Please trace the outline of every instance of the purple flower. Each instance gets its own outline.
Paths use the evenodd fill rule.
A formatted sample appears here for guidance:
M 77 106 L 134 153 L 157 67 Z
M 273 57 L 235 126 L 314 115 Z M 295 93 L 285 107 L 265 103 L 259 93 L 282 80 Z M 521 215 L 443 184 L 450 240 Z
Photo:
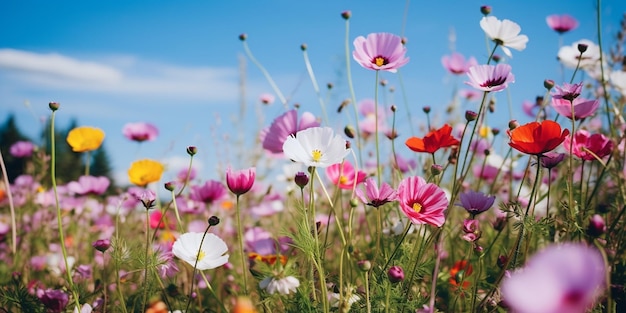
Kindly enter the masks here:
M 141 142 L 146 141 L 152 141 L 158 136 L 159 132 L 157 128 L 153 125 L 149 123 L 141 122 L 135 123 L 127 123 L 123 128 L 123 133 L 125 137 L 133 141 Z
M 80 195 L 86 195 L 90 194 L 97 195 L 102 195 L 106 191 L 110 184 L 110 182 L 108 178 L 104 176 L 97 177 L 93 176 L 80 176 L 77 182 L 75 181 L 68 183 L 67 187 L 69 192 Z
M 69 301 L 69 296 L 61 290 L 47 289 L 45 290 L 40 290 L 37 292 L 37 296 L 44 305 L 48 310 L 48 312 L 58 313 L 63 312 Z
M 136 195 L 137 200 L 141 201 L 145 209 L 151 209 L 154 205 L 155 200 L 156 202 L 156 196 L 155 192 L 149 189 L 144 189 L 143 191 Z
M 367 178 L 364 184 L 366 187 L 366 195 L 359 187 L 355 191 L 357 196 L 362 202 L 366 204 L 377 208 L 389 202 L 395 201 L 397 198 L 397 194 L 395 190 L 391 188 L 388 184 L 383 182 L 379 190 L 375 180 L 376 179 L 371 178 Z
M 317 121 L 314 115 L 308 112 L 304 112 L 301 117 L 299 123 L 297 110 L 293 109 L 276 118 L 269 127 L 261 131 L 260 139 L 262 143 L 263 148 L 268 151 L 275 154 L 283 154 L 283 145 L 288 136 L 295 135 L 298 131 L 313 127 L 316 127 L 320 125 Z
M 227 195 L 226 190 L 223 184 L 217 181 L 213 180 L 208 180 L 204 185 L 200 186 L 191 186 L 190 197 L 192 200 L 207 203 L 212 203 L 218 200 L 222 199 Z
M 36 146 L 32 143 L 28 141 L 18 141 L 11 145 L 11 146 L 9 151 L 11 155 L 17 158 L 21 158 L 28 157 L 32 156 L 33 153 L 36 148 Z
M 569 15 L 565 14 L 559 15 L 555 14 L 547 16 L 546 21 L 549 27 L 560 34 L 562 34 L 578 27 L 579 23 L 575 18 Z
M 457 203 L 458 206 L 462 206 L 465 210 L 473 216 L 477 215 L 489 209 L 493 204 L 495 200 L 495 196 L 488 196 L 481 192 L 477 192 L 470 190 L 466 192 L 459 195 L 460 203 Z
M 505 303 L 514 311 L 520 313 L 586 312 L 594 303 L 603 290 L 605 284 L 606 268 L 601 254 L 595 249 L 579 243 L 569 243 L 549 246 L 531 257 L 524 268 L 513 273 L 502 282 L 501 289 Z
M 373 70 L 383 70 L 395 73 L 397 69 L 408 63 L 409 58 L 405 57 L 406 52 L 406 48 L 402 42 L 402 40 L 399 36 L 389 33 L 371 33 L 366 38 L 362 36 L 357 37 L 353 42 L 354 46 L 353 56 L 354 60 L 364 67 Z
M 441 60 L 443 67 L 451 73 L 457 75 L 465 74 L 469 69 L 471 67 L 478 64 L 475 58 L 471 57 L 466 61 L 464 56 L 459 53 L 455 52 L 450 55 L 444 55 Z
M 564 84 L 561 86 L 555 85 L 554 90 L 551 94 L 553 98 L 560 99 L 573 100 L 581 94 L 582 90 L 582 82 L 581 82 L 577 84 L 562 83 Z
M 465 83 L 479 90 L 488 92 L 495 91 L 500 91 L 508 87 L 508 83 L 513 83 L 515 79 L 511 71 L 511 65 L 500 63 L 496 65 L 477 65 L 470 67 L 467 74 L 470 80 Z
M 234 171 L 229 167 L 226 171 L 226 177 L 227 185 L 231 192 L 238 196 L 247 193 L 252 187 L 254 183 L 256 175 L 256 170 L 254 167 L 242 170 Z
M 553 97 L 551 103 L 556 112 L 572 120 L 572 107 L 573 105 L 574 120 L 579 120 L 591 116 L 595 113 L 599 106 L 599 100 L 589 100 L 582 98 L 578 97 L 572 100 L 571 101 L 563 98 L 561 99 Z

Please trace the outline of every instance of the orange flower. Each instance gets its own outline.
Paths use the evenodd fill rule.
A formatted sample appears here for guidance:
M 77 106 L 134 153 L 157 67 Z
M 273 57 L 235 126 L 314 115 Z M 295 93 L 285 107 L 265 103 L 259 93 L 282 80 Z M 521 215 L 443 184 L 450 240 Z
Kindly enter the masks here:
M 473 273 L 473 269 L 470 263 L 466 260 L 460 260 L 462 261 L 457 261 L 454 265 L 450 270 L 450 276 L 449 281 L 450 285 L 455 288 L 460 286 L 462 281 L 462 288 L 465 289 L 469 287 L 471 283 L 465 278 Z
M 569 130 L 565 129 L 561 132 L 561 127 L 558 123 L 548 120 L 540 122 L 532 122 L 518 127 L 512 130 L 507 130 L 510 140 L 509 145 L 513 148 L 523 153 L 539 156 L 556 148 L 562 143 L 569 134 Z
M 231 310 L 231 313 L 255 313 L 257 312 L 250 298 L 245 296 L 239 296 L 237 299 L 235 304 Z
M 425 152 L 433 154 L 441 148 L 449 147 L 458 145 L 459 141 L 452 136 L 451 137 L 452 127 L 446 123 L 442 128 L 429 132 L 424 138 L 410 137 L 406 142 L 407 147 L 416 152 Z
M 101 129 L 93 127 L 85 126 L 77 127 L 71 130 L 68 134 L 66 140 L 71 147 L 74 152 L 83 152 L 95 150 L 99 148 L 104 140 L 105 134 Z

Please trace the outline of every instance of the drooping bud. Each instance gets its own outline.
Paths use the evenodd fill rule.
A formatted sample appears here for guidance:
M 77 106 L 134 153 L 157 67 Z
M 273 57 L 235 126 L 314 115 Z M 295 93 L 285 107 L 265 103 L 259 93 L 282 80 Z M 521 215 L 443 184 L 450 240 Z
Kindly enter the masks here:
M 344 129 L 344 134 L 349 138 L 353 139 L 355 136 L 355 130 L 349 125 L 347 125 Z

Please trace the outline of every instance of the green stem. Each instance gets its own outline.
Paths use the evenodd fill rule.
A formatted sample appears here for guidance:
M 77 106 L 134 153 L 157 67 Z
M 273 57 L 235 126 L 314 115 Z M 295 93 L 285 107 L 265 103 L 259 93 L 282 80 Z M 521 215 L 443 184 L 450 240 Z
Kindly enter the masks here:
M 14 256 L 16 254 L 17 244 L 17 229 L 16 224 L 15 209 L 11 191 L 10 183 L 9 183 L 6 165 L 3 158 L 1 151 L 0 152 L 0 165 L 2 172 L 8 200 L 10 209 L 11 221 L 11 228 L 12 234 L 11 249 Z
M 193 289 L 195 280 L 195 275 L 197 268 L 197 264 L 199 259 L 202 252 L 202 248 L 203 242 L 211 226 L 210 223 L 205 230 L 201 239 L 193 269 L 191 279 L 191 284 L 190 291 L 185 311 L 183 312 L 189 312 L 189 307 L 192 300 Z
M 314 90 L 318 98 L 324 119 L 326 125 L 329 125 L 329 121 L 325 106 L 325 104 L 322 96 L 321 95 L 319 87 L 316 79 L 309 59 L 308 54 L 306 49 L 303 49 L 303 55 L 305 64 L 311 81 L 313 85 Z
M 355 118 L 356 138 L 356 143 L 357 141 L 359 167 L 363 167 L 362 150 L 362 146 L 363 144 L 358 119 L 357 101 L 356 96 L 354 89 L 351 72 L 351 56 L 349 44 L 349 19 L 346 19 L 345 38 L 345 53 L 346 71 L 348 83 L 349 88 L 351 97 L 352 105 Z
M 287 109 L 287 101 L 267 70 L 263 67 L 261 63 L 254 57 L 245 40 L 243 42 L 243 46 L 246 53 L 249 58 L 259 69 L 268 81 L 280 100 L 283 105 L 284 105 L 285 109 Z
M 148 288 L 147 284 L 148 276 L 148 259 L 149 255 L 150 237 L 150 217 L 148 209 L 146 209 L 146 246 L 145 250 L 144 269 L 144 281 L 143 304 L 143 308 L 147 308 L 147 292 Z
M 240 195 L 237 195 L 236 200 L 236 213 L 237 225 L 238 239 L 239 248 L 241 256 L 241 263 L 243 279 L 243 284 L 244 294 L 248 296 L 248 293 L 246 259 L 244 251 L 244 246 L 243 229 L 241 221 L 240 206 Z

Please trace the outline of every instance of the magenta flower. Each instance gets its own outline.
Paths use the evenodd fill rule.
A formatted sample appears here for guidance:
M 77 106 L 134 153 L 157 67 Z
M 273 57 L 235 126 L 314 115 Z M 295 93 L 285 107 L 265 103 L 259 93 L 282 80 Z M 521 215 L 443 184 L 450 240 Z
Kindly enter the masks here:
M 582 86 L 583 82 L 579 82 L 581 83 L 575 84 L 563 83 L 561 86 L 555 85 L 554 90 L 551 94 L 554 100 L 555 99 L 575 100 L 581 93 L 582 91 Z
M 414 224 L 428 224 L 440 227 L 444 224 L 445 220 L 444 212 L 449 204 L 444 191 L 436 185 L 431 183 L 427 183 L 422 177 L 416 176 L 403 179 L 398 186 L 398 197 L 402 211 L 409 219 Z
M 61 290 L 49 289 L 44 290 L 38 290 L 37 295 L 38 299 L 42 302 L 49 312 L 57 313 L 58 312 L 63 312 L 69 301 L 69 298 L 68 294 Z
M 395 73 L 397 69 L 408 63 L 409 58 L 405 57 L 406 49 L 400 37 L 396 35 L 388 33 L 371 33 L 366 38 L 362 36 L 357 37 L 353 42 L 354 46 L 353 56 L 354 60 L 364 67 L 373 70 L 383 70 Z
M 237 171 L 232 171 L 230 167 L 226 171 L 226 177 L 227 185 L 231 192 L 238 196 L 247 193 L 252 187 L 254 183 L 256 175 L 256 171 L 255 167 Z
M 571 16 L 566 14 L 561 15 L 553 14 L 555 15 L 550 15 L 546 17 L 546 21 L 549 27 L 560 34 L 562 34 L 578 27 L 579 24 L 577 20 Z
M 488 92 L 495 91 L 500 91 L 506 88 L 509 83 L 513 83 L 515 79 L 513 74 L 511 72 L 511 65 L 500 63 L 496 65 L 477 65 L 470 67 L 467 74 L 470 80 L 465 83 L 479 90 Z
M 596 157 L 601 159 L 612 152 L 614 145 L 612 141 L 604 135 L 599 133 L 591 135 L 588 131 L 581 129 L 574 134 L 573 143 L 571 141 L 571 135 L 567 136 L 563 143 L 565 149 L 579 158 L 583 160 L 596 160 Z
M 481 192 L 479 192 L 470 190 L 459 195 L 460 203 L 455 204 L 462 207 L 469 213 L 474 216 L 486 211 L 493 206 L 495 200 L 495 196 L 488 196 Z
M 227 194 L 224 185 L 220 182 L 213 180 L 209 180 L 204 184 L 200 186 L 192 186 L 190 193 L 190 198 L 195 201 L 206 203 L 213 203 L 224 198 Z
M 466 61 L 464 56 L 459 53 L 455 52 L 450 55 L 446 55 L 442 57 L 441 61 L 444 68 L 454 75 L 458 75 L 465 74 L 469 69 L 471 67 L 478 64 L 475 58 L 471 57 Z
M 28 141 L 18 141 L 11 145 L 9 152 L 13 157 L 20 158 L 28 157 L 32 156 L 33 152 L 35 151 L 36 147 L 34 144 Z
M 331 179 L 332 183 L 342 189 L 346 189 L 350 190 L 356 185 L 363 182 L 367 174 L 362 171 L 355 171 L 354 167 L 349 161 L 345 160 L 344 162 L 340 163 L 334 164 L 326 168 L 326 175 Z
M 391 188 L 388 184 L 383 182 L 379 189 L 375 180 L 371 177 L 366 180 L 364 184 L 366 188 L 365 195 L 360 188 L 356 189 L 355 193 L 358 198 L 364 203 L 370 206 L 377 208 L 389 202 L 397 200 L 397 194 L 395 190 Z
M 153 125 L 149 123 L 141 122 L 135 123 L 127 123 L 123 128 L 123 135 L 127 138 L 133 141 L 141 142 L 146 141 L 152 141 L 158 136 L 159 132 L 157 128 Z
M 579 97 L 577 97 L 572 101 L 564 99 L 552 98 L 551 104 L 555 111 L 560 114 L 572 120 L 572 105 L 574 112 L 574 120 L 579 120 L 591 116 L 595 113 L 598 108 L 600 103 L 599 100 L 589 100 Z
M 261 131 L 260 138 L 263 148 L 268 151 L 275 154 L 283 154 L 283 145 L 288 136 L 295 135 L 298 131 L 313 127 L 316 127 L 320 125 L 313 114 L 304 111 L 298 123 L 298 115 L 297 110 L 293 109 L 288 111 L 275 119 L 269 127 Z
M 463 225 L 462 229 L 464 233 L 463 237 L 461 238 L 469 242 L 474 242 L 480 238 L 481 236 L 481 232 L 479 228 L 479 221 L 474 219 L 466 219 L 463 221 Z
M 97 177 L 91 176 L 82 176 L 76 181 L 68 182 L 67 187 L 69 192 L 80 195 L 86 195 L 90 194 L 97 195 L 101 195 L 106 191 L 110 184 L 110 182 L 108 178 L 104 176 Z
M 502 296 L 505 302 L 514 312 L 527 313 L 586 312 L 603 292 L 605 282 L 606 268 L 601 254 L 595 249 L 579 243 L 569 243 L 560 245 L 552 245 L 532 256 L 523 269 L 513 272 L 510 277 L 504 279 L 501 285 Z

